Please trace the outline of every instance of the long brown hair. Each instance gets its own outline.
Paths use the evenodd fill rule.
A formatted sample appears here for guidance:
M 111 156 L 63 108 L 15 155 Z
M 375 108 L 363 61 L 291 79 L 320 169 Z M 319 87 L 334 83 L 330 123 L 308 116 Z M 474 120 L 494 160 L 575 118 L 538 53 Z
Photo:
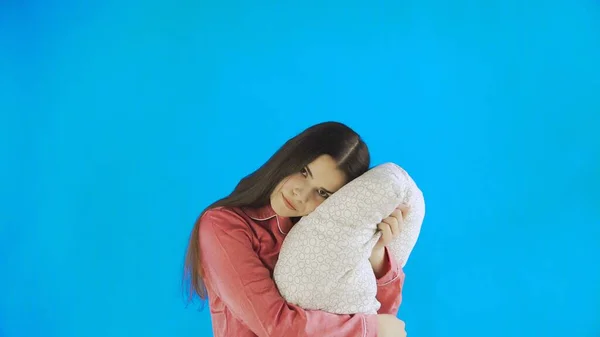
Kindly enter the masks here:
M 336 162 L 340 170 L 345 174 L 347 181 L 351 181 L 368 170 L 370 163 L 370 156 L 367 145 L 357 133 L 347 126 L 338 122 L 325 122 L 310 127 L 286 142 L 268 161 L 255 171 L 241 180 L 231 194 L 213 203 L 203 210 L 197 219 L 191 233 L 185 259 L 183 281 L 188 294 L 187 301 L 191 302 L 195 295 L 205 300 L 207 296 L 200 261 L 199 236 L 200 217 L 209 209 L 219 207 L 261 207 L 267 205 L 270 201 L 270 195 L 279 182 L 288 176 L 299 171 L 318 157 L 325 154 L 330 155 Z

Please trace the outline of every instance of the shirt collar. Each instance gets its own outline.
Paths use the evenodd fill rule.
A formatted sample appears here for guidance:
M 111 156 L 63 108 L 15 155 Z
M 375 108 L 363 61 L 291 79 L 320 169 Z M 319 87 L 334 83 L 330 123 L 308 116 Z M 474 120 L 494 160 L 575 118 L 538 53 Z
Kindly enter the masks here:
M 269 202 L 267 205 L 260 207 L 256 208 L 248 207 L 241 207 L 242 210 L 247 216 L 256 221 L 264 221 L 276 218 L 278 228 L 281 234 L 286 235 L 289 231 L 293 225 L 291 218 L 286 217 L 282 217 L 276 214 Z

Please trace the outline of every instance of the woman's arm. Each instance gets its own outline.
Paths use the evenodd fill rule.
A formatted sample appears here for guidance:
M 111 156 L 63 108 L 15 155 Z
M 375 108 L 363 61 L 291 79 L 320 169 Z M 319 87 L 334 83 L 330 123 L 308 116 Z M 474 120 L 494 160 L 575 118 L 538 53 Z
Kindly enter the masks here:
M 386 314 L 397 315 L 402 299 L 402 289 L 404 282 L 405 275 L 399 263 L 395 259 L 386 246 L 382 252 L 374 251 L 370 259 L 373 268 L 377 279 L 377 293 L 376 298 L 381 304 L 378 314 Z
M 377 293 L 376 298 L 381 304 L 378 314 L 386 314 L 397 315 L 402 298 L 402 290 L 405 276 L 401 266 L 391 253 L 388 246 L 400 233 L 400 224 L 404 224 L 404 214 L 409 210 L 408 206 L 402 204 L 395 209 L 390 216 L 384 219 L 377 225 L 382 234 L 380 239 L 375 246 L 369 259 L 377 281 Z
M 222 209 L 208 211 L 201 221 L 199 238 L 204 276 L 234 315 L 259 337 L 275 337 L 292 336 L 307 337 L 311 336 L 364 337 L 376 337 L 378 332 L 378 320 L 376 315 L 339 315 L 318 311 L 309 311 L 286 302 L 279 292 L 269 270 L 264 266 L 252 247 L 250 230 L 246 222 L 235 213 Z

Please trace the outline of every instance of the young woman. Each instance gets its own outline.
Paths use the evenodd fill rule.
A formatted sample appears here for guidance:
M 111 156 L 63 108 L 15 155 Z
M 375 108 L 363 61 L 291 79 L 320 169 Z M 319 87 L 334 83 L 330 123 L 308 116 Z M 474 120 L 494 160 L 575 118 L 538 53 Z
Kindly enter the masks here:
M 218 337 L 317 337 L 398 337 L 406 335 L 403 322 L 396 317 L 400 303 L 404 274 L 385 246 L 398 234 L 403 209 L 398 209 L 378 226 L 384 235 L 373 250 L 370 260 L 377 279 L 378 290 L 377 297 L 381 305 L 378 315 L 337 315 L 321 311 L 307 310 L 286 302 L 279 293 L 272 275 L 282 243 L 287 233 L 299 218 L 308 214 L 333 193 L 369 169 L 370 156 L 367 146 L 358 134 L 344 124 L 333 121 L 312 126 L 288 141 L 262 166 L 252 174 L 242 179 L 230 195 L 210 205 L 199 217 L 191 235 L 185 263 L 185 280 L 189 281 L 191 297 L 208 298 L 214 335 Z

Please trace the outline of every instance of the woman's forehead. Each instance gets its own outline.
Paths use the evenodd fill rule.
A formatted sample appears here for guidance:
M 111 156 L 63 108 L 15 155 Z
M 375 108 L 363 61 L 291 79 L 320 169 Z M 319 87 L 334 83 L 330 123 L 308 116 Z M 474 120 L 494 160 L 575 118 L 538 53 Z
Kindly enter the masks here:
M 326 189 L 331 192 L 334 192 L 341 188 L 345 183 L 345 177 L 342 171 L 340 171 L 334 159 L 328 155 L 322 155 L 308 165 L 309 173 L 312 177 L 314 184 Z

